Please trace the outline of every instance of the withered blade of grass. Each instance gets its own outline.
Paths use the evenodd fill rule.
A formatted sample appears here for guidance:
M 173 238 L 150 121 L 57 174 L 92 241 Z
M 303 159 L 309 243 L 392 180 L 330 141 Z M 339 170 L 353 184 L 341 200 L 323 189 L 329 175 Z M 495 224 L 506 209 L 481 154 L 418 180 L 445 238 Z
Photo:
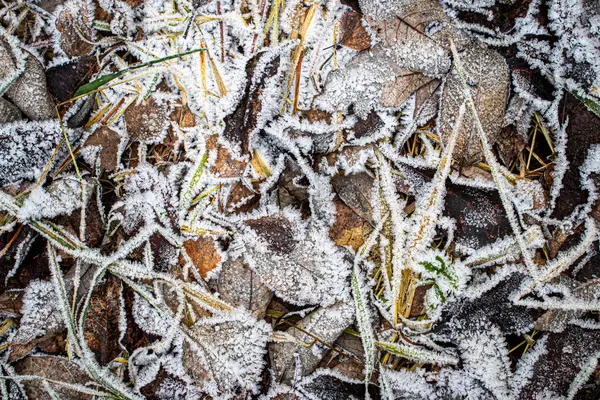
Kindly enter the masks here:
M 16 240 L 22 229 L 23 225 L 21 224 L 20 224 L 10 240 L 9 241 L 0 252 L 0 259 L 6 254 L 12 245 Z
M 209 54 L 209 60 L 211 65 L 211 69 L 213 73 L 214 79 L 215 77 L 215 82 L 219 91 L 219 97 L 223 97 L 227 95 L 227 89 L 224 80 L 223 80 L 218 68 L 212 57 L 211 58 Z
M 287 82 L 284 99 L 289 99 L 292 84 L 296 75 L 298 74 L 298 65 L 301 64 L 301 60 L 303 56 L 304 47 L 304 43 L 308 30 L 311 25 L 319 5 L 318 3 L 313 3 L 306 12 L 303 22 L 297 32 L 297 36 L 300 40 L 299 44 L 294 49 L 292 52 L 290 73 Z M 284 103 L 281 112 L 285 112 L 285 101 Z M 291 38 L 294 39 L 294 33 Z
M 292 111 L 292 115 L 296 115 L 298 107 L 301 77 L 302 63 L 304 55 L 304 52 L 301 52 L 300 55 L 296 69 L 295 76 L 296 76 L 295 80 L 294 97 Z

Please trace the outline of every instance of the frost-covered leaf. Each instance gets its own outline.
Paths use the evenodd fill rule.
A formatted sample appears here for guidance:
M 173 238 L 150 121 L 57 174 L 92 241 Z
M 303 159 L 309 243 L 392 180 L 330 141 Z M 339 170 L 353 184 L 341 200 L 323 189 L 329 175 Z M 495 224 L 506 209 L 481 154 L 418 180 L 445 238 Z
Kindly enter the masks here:
M 275 54 L 268 52 L 261 52 L 249 60 L 245 68 L 246 76 L 246 81 L 245 88 L 235 111 L 224 119 L 225 129 L 223 133 L 224 138 L 229 142 L 233 151 L 240 155 L 246 153 L 253 133 L 257 126 L 263 105 L 260 101 L 260 93 L 265 88 L 267 80 L 275 75 L 278 71 L 280 63 L 280 58 Z
M 120 282 L 113 276 L 108 276 L 105 281 L 94 289 L 88 310 L 84 327 L 85 331 L 84 335 L 91 350 L 95 353 L 100 364 L 105 365 L 121 354 L 122 350 L 119 342 L 122 334 L 121 330 L 121 318 L 124 318 L 123 312 L 120 301 L 122 293 L 122 288 Z
M 19 210 L 18 218 L 22 220 L 37 220 L 45 218 L 52 218 L 61 215 L 68 215 L 81 207 L 83 203 L 82 192 L 82 184 L 74 175 L 54 182 L 47 188 L 39 186 L 32 191 Z M 90 184 L 89 190 L 86 190 L 85 198 L 86 202 L 93 191 L 93 185 Z
M 575 326 L 570 326 L 561 333 L 552 333 L 548 335 L 545 354 L 535 362 L 531 379 L 524 387 L 519 396 L 535 399 L 560 398 L 573 398 L 586 382 L 594 368 L 595 362 L 600 356 L 600 347 L 597 338 L 599 333 L 595 330 L 589 330 Z
M 259 276 L 251 269 L 243 263 L 241 259 L 236 259 L 224 263 L 216 284 L 217 291 L 222 299 L 232 305 L 241 307 L 247 309 L 256 319 L 264 318 L 268 305 L 274 295 L 261 281 Z
M 371 221 L 372 217 L 372 212 L 371 199 L 374 179 L 367 173 L 361 173 L 349 175 L 338 175 L 332 179 L 332 184 L 335 191 L 342 201 L 358 215 L 366 221 Z
M 0 186 L 26 179 L 29 180 L 38 179 L 57 146 L 63 139 L 63 133 L 58 121 L 30 122 L 19 121 L 3 125 L 0 129 L 0 152 L 3 156 L 0 160 Z M 67 135 L 72 145 L 76 144 L 81 135 L 81 131 L 66 128 Z M 63 143 L 58 154 L 59 158 L 64 157 L 69 153 Z
M 195 371 L 196 376 L 199 372 L 206 377 L 196 383 L 200 388 L 214 396 L 225 398 L 231 398 L 239 390 L 250 392 L 257 392 L 258 377 L 264 367 L 264 358 L 267 342 L 271 329 L 264 321 L 258 321 L 244 312 L 236 311 L 227 315 L 203 319 L 190 328 L 190 336 L 195 340 L 184 347 L 184 367 L 192 374 L 191 368 L 202 368 L 205 372 Z
M 297 213 L 285 212 L 246 221 L 247 227 L 241 239 L 243 243 L 243 256 L 250 267 L 258 274 L 265 285 L 285 300 L 298 304 L 331 304 L 348 293 L 348 278 L 350 266 L 343 253 L 335 247 L 326 233 L 306 225 Z
M 6 92 L 8 99 L 15 105 L 31 120 L 43 120 L 56 118 L 55 104 L 47 88 L 45 70 L 40 61 L 27 51 L 21 51 L 21 54 L 14 54 L 11 56 L 17 59 L 21 57 L 25 58 L 25 68 L 23 73 L 11 84 Z M 16 68 L 12 62 L 3 61 L 3 67 L 6 71 L 10 71 Z M 2 47 L 7 51 L 9 47 L 0 41 L 0 47 Z
M 343 400 L 351 398 L 362 398 L 365 396 L 364 389 L 362 382 L 348 378 L 340 374 L 328 369 L 318 369 L 312 374 L 302 379 L 298 385 L 300 391 L 310 400 Z M 369 396 L 374 399 L 379 398 L 378 388 L 374 385 L 369 385 Z
M 21 310 L 22 316 L 17 334 L 14 340 L 16 343 L 25 344 L 48 333 L 63 329 L 64 325 L 57 302 L 57 297 L 51 282 L 36 280 L 30 283 L 25 292 L 23 299 L 23 306 Z
M 91 52 L 93 48 L 93 44 L 89 43 L 94 37 L 92 29 L 93 13 L 93 9 L 89 9 L 92 4 L 84 0 L 71 0 L 64 3 L 61 8 L 57 12 L 56 24 L 57 38 L 59 43 L 60 49 L 70 57 L 84 56 Z
M 15 370 L 19 375 L 25 375 L 36 376 L 68 384 L 86 386 L 90 381 L 90 379 L 85 371 L 76 363 L 65 358 L 52 356 L 38 355 L 32 355 L 18 361 L 14 364 Z M 50 385 L 57 395 L 66 400 L 93 399 L 92 395 L 56 384 L 51 383 Z M 26 392 L 30 398 L 51 398 L 40 380 L 23 381 Z
M 100 147 L 99 155 L 101 168 L 111 171 L 116 171 L 121 151 L 120 152 L 121 137 L 117 132 L 105 126 L 102 126 L 91 135 L 89 136 L 84 145 L 86 147 L 96 146 Z
M 289 383 L 309 374 L 315 369 L 328 350 L 322 343 L 331 345 L 354 320 L 354 304 L 342 301 L 327 307 L 322 307 L 314 311 L 286 331 L 296 341 L 280 343 L 270 343 L 269 348 L 269 354 L 277 382 Z
M 508 67 L 503 57 L 494 51 L 477 44 L 468 46 L 461 56 L 463 71 L 466 80 L 471 89 L 475 107 L 491 147 L 496 141 L 504 122 L 504 115 L 508 97 L 509 83 L 509 74 Z M 442 140 L 446 141 L 455 125 L 456 111 L 465 100 L 463 93 L 463 86 L 458 71 L 455 66 L 446 79 L 443 90 L 439 120 L 439 132 Z M 467 115 L 462 125 L 456 146 L 454 158 L 467 166 L 483 159 L 483 153 L 479 142 L 474 120 L 472 116 Z
M 442 320 L 436 329 L 441 332 L 455 334 L 462 331 L 466 332 L 491 323 L 497 325 L 505 333 L 520 333 L 528 330 L 543 311 L 514 305 L 513 301 L 517 295 L 525 275 L 518 273 L 513 273 L 506 277 L 498 276 L 491 286 L 483 283 L 479 286 L 473 285 L 467 292 L 469 296 L 462 297 L 451 303 L 444 309 Z M 499 278 L 504 280 L 498 282 Z
M 8 101 L 3 98 L 0 98 L 0 122 L 2 124 L 16 121 L 22 119 L 21 113 L 19 109 L 14 105 Z
M 148 143 L 153 143 L 160 142 L 166 136 L 168 127 L 170 122 L 168 117 L 170 112 L 169 105 L 163 102 L 159 103 L 154 97 L 152 99 L 140 101 L 129 106 L 123 116 L 127 129 L 128 134 L 134 139 Z

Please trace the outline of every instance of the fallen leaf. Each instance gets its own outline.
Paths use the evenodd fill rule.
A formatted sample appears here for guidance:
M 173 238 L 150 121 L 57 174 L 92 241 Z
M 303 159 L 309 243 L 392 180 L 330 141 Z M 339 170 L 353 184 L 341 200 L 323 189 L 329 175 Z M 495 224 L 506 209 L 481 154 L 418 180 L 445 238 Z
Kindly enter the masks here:
M 287 334 L 294 338 L 298 342 L 270 343 L 269 348 L 269 354 L 277 382 L 290 383 L 296 378 L 300 378 L 313 372 L 329 349 L 319 342 L 323 342 L 331 346 L 342 333 L 354 320 L 354 305 L 346 302 L 339 302 L 328 307 L 322 307 L 314 311 L 291 327 L 286 330 Z M 296 371 L 300 372 L 300 376 L 295 377 Z
M 239 259 L 235 260 L 229 260 L 223 264 L 222 270 L 216 283 L 216 289 L 222 300 L 234 306 L 239 306 L 248 310 L 255 318 L 260 319 L 264 318 L 268 306 L 274 294 L 262 283 L 259 276 Z
M 207 274 L 214 269 L 215 269 L 222 259 L 213 238 L 208 236 L 202 236 L 195 239 L 189 239 L 184 242 L 184 248 L 203 278 L 206 278 Z
M 100 165 L 103 170 L 114 171 L 117 169 L 120 143 L 121 139 L 117 132 L 105 126 L 100 126 L 86 141 L 83 147 L 90 146 L 101 146 L 100 155 Z
M 467 47 L 461 57 L 464 76 L 471 89 L 474 105 L 489 145 L 493 146 L 500 134 L 503 125 L 510 83 L 508 65 L 502 56 L 493 50 L 484 47 L 478 44 L 474 44 Z M 465 99 L 463 88 L 458 70 L 454 66 L 446 79 L 442 96 L 438 130 L 444 144 L 452 133 L 457 116 L 457 111 Z M 471 165 L 483 159 L 483 152 L 472 113 L 467 113 L 462 123 L 454 152 L 453 158 L 462 165 Z
M 359 51 L 365 50 L 369 48 L 371 43 L 371 39 L 368 33 L 362 24 L 362 17 L 359 13 L 352 11 L 345 12 L 340 21 L 340 36 L 341 38 L 340 43 L 344 46 Z
M 90 348 L 95 354 L 98 361 L 101 365 L 106 365 L 120 354 L 122 350 L 119 344 L 120 335 L 121 335 L 119 323 L 121 316 L 121 310 L 120 299 L 122 288 L 120 281 L 112 275 L 108 275 L 103 282 L 94 289 L 86 316 L 84 328 L 84 336 Z
M 16 372 L 21 375 L 35 375 L 54 380 L 72 384 L 86 385 L 91 380 L 85 371 L 77 364 L 63 357 L 36 355 L 32 355 L 13 363 L 13 366 Z M 46 399 L 50 397 L 39 380 L 22 381 L 28 396 L 32 399 Z M 60 395 L 60 398 L 66 400 L 82 400 L 87 399 L 92 400 L 93 396 L 82 393 L 59 385 L 51 384 L 55 392 Z
M 161 140 L 167 133 L 167 129 L 169 125 L 169 109 L 164 105 L 160 105 L 152 98 L 138 103 L 131 104 L 123 114 L 128 133 L 134 140 L 141 141 L 148 143 L 155 143 Z
M 56 19 L 56 29 L 59 34 L 59 47 L 71 58 L 89 55 L 88 54 L 93 50 L 94 46 L 88 42 L 93 38 L 93 33 L 91 28 L 93 16 L 91 17 L 87 2 L 82 0 L 71 0 L 63 3 L 63 8 Z M 82 36 L 89 40 L 85 41 Z

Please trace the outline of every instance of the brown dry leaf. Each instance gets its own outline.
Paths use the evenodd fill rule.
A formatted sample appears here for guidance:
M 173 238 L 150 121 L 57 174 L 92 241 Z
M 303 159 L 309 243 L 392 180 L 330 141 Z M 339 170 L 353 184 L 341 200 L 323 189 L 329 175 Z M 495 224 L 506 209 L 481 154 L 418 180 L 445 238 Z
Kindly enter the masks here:
M 258 208 L 260 196 L 258 193 L 259 186 L 257 182 L 252 183 L 253 189 L 249 188 L 244 182 L 238 181 L 232 185 L 226 203 L 226 213 L 235 213 L 237 214 L 250 212 Z
M 379 38 L 383 40 L 386 46 L 390 47 L 400 43 L 406 43 L 413 40 L 421 41 L 423 40 L 433 42 L 449 50 L 449 38 L 452 37 L 459 49 L 470 41 L 468 35 L 453 25 L 452 20 L 445 12 L 439 1 L 433 0 L 427 0 L 396 2 L 395 7 L 382 8 L 378 3 L 367 0 L 360 0 L 361 8 L 367 21 Z
M 333 117 L 332 113 L 324 111 L 317 109 L 311 109 L 304 110 L 298 110 L 298 114 L 303 122 L 313 123 L 318 122 L 323 122 L 329 125 L 332 123 Z
M 497 143 L 498 153 L 502 161 L 506 167 L 510 167 L 512 163 L 525 148 L 527 144 L 523 137 L 517 133 L 517 128 L 513 125 L 508 125 L 501 130 Z
M 48 90 L 44 66 L 30 53 L 24 50 L 21 50 L 23 54 L 19 56 L 26 58 L 24 71 L 8 89 L 5 94 L 7 98 L 25 114 L 30 120 L 43 120 L 56 118 L 55 104 Z M 8 74 L 17 68 L 14 62 L 14 57 L 9 46 L 4 42 L 0 42 L 0 78 L 4 78 Z
M 219 143 L 216 136 L 209 136 L 206 141 L 206 148 L 207 152 L 217 151 L 217 155 L 215 163 L 209 167 L 210 173 L 219 178 L 238 178 L 242 176 L 247 165 L 247 161 L 236 159 L 229 149 Z
M 366 118 L 358 118 L 358 120 L 351 130 L 354 138 L 359 139 L 373 135 L 375 133 L 385 125 L 383 121 L 375 111 L 371 111 Z M 387 106 L 383 104 L 383 98 L 382 101 L 382 106 Z
M 84 328 L 84 335 L 91 350 L 95 353 L 98 360 L 103 366 L 107 364 L 121 353 L 119 342 L 120 333 L 119 322 L 121 310 L 120 299 L 122 288 L 120 281 L 111 275 L 108 275 L 105 281 L 94 289 L 87 315 Z
M 10 354 L 8 360 L 11 363 L 24 357 L 28 354 L 35 350 L 50 355 L 59 355 L 66 356 L 66 331 L 62 331 L 57 333 L 52 333 L 33 340 L 25 344 L 12 343 L 10 347 Z
M 335 198 L 334 202 L 336 209 L 336 218 L 334 224 L 330 227 L 329 234 L 330 238 L 339 246 L 351 246 L 356 252 L 364 242 L 367 235 L 366 232 L 365 221 L 359 216 L 349 207 L 341 201 Z
M 362 363 L 360 363 L 355 359 L 345 357 L 338 363 L 334 365 L 332 369 L 341 373 L 345 376 L 351 379 L 356 379 L 360 381 L 364 381 L 364 349 L 360 337 L 357 337 L 344 332 L 336 341 L 336 345 L 342 349 L 347 353 L 352 354 L 362 361 Z
M 401 105 L 415 92 L 421 92 L 420 97 L 426 97 L 426 95 L 432 95 L 431 88 L 439 85 L 439 80 L 422 74 L 417 72 L 412 72 L 407 69 L 403 71 L 404 72 L 395 78 L 394 82 L 384 87 L 382 93 L 380 102 L 383 107 L 397 107 Z M 420 107 L 416 107 L 417 111 Z
M 332 179 L 332 184 L 335 191 L 339 198 L 357 214 L 366 221 L 372 221 L 372 208 L 370 202 L 373 186 L 374 178 L 365 172 L 348 175 L 343 174 L 339 174 Z
M 24 375 L 35 375 L 54 380 L 74 384 L 86 385 L 91 380 L 87 373 L 76 364 L 63 357 L 50 356 L 32 355 L 18 361 L 12 364 L 17 374 Z M 48 399 L 49 395 L 43 387 L 42 381 L 22 381 L 28 396 L 31 399 Z M 60 386 L 51 384 L 56 393 L 64 400 L 82 400 L 87 399 L 92 400 L 92 396 L 85 394 Z
M 188 128 L 196 126 L 196 115 L 187 107 L 185 107 L 181 114 L 182 114 L 180 120 L 180 127 L 183 128 Z
M 310 214 L 308 187 L 303 184 L 306 179 L 299 166 L 293 161 L 289 159 L 285 161 L 285 169 L 281 174 L 278 183 L 277 195 L 280 207 L 283 208 L 290 206 L 300 209 L 304 218 Z
M 16 121 L 22 119 L 21 113 L 19 109 L 11 103 L 3 98 L 0 97 L 0 123 L 6 123 Z
M 50 92 L 58 102 L 62 102 L 72 98 L 73 95 L 79 87 L 90 81 L 92 77 L 98 70 L 98 62 L 94 56 L 83 56 L 66 63 L 50 67 L 46 72 L 48 87 Z
M 166 135 L 169 124 L 169 111 L 167 106 L 157 104 L 153 98 L 138 103 L 134 103 L 129 106 L 123 115 L 128 133 L 134 140 L 141 141 L 148 143 L 154 143 L 158 142 Z
M 23 298 L 25 291 L 21 290 L 15 290 L 13 291 L 7 291 L 3 292 L 0 296 L 0 313 L 4 315 L 17 316 L 21 316 L 21 310 L 23 306 Z
M 241 258 L 225 262 L 216 285 L 216 288 L 222 300 L 236 307 L 239 306 L 246 308 L 255 318 L 260 319 L 264 318 L 267 307 L 273 297 L 273 293 L 262 283 L 259 277 L 254 271 L 244 264 Z
M 85 56 L 91 52 L 94 46 L 82 39 L 82 36 L 90 40 L 92 37 L 91 20 L 87 2 L 80 0 L 72 0 L 66 2 L 62 11 L 58 16 L 56 20 L 56 28 L 60 35 L 59 43 L 60 47 L 67 55 L 70 58 Z
M 341 38 L 340 43 L 344 46 L 359 51 L 365 50 L 370 47 L 371 39 L 365 28 L 362 24 L 362 17 L 359 13 L 352 11 L 347 11 L 342 17 L 340 23 L 340 36 Z
M 247 81 L 243 96 L 234 112 L 224 119 L 225 125 L 223 136 L 231 145 L 232 150 L 240 155 L 247 153 L 249 144 L 250 136 L 257 126 L 258 121 L 262 108 L 261 94 L 268 78 L 272 77 L 277 73 L 280 61 L 279 57 L 269 59 L 270 55 L 266 52 L 262 52 L 253 57 L 248 63 L 246 67 L 246 75 Z
M 461 56 L 462 64 L 466 81 L 470 85 L 475 107 L 490 146 L 496 142 L 500 134 L 503 124 L 509 89 L 509 70 L 505 59 L 495 51 L 478 44 L 474 44 L 467 47 Z M 453 130 L 459 107 L 465 100 L 461 79 L 456 67 L 453 67 L 445 82 L 442 98 L 439 122 L 439 132 L 443 142 L 445 143 Z M 471 165 L 483 159 L 482 148 L 472 114 L 468 112 L 465 116 L 455 147 L 454 158 L 462 165 Z
M 184 242 L 184 248 L 203 278 L 206 278 L 207 274 L 215 268 L 221 260 L 221 256 L 218 250 L 214 240 L 212 237 L 202 236 L 196 239 L 189 239 Z
M 100 155 L 100 165 L 103 170 L 114 171 L 117 169 L 118 158 L 118 154 L 120 143 L 120 137 L 117 132 L 103 125 L 90 136 L 85 143 L 84 146 L 101 146 Z

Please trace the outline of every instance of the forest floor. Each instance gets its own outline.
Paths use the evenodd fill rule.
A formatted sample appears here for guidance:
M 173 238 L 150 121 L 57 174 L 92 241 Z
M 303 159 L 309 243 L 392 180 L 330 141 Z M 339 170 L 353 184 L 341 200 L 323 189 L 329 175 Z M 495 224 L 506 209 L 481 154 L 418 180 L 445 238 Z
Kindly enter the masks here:
M 385 399 L 600 399 L 600 3 L 593 0 L 7 0 L 0 3 L 0 392 L 3 399 Z

